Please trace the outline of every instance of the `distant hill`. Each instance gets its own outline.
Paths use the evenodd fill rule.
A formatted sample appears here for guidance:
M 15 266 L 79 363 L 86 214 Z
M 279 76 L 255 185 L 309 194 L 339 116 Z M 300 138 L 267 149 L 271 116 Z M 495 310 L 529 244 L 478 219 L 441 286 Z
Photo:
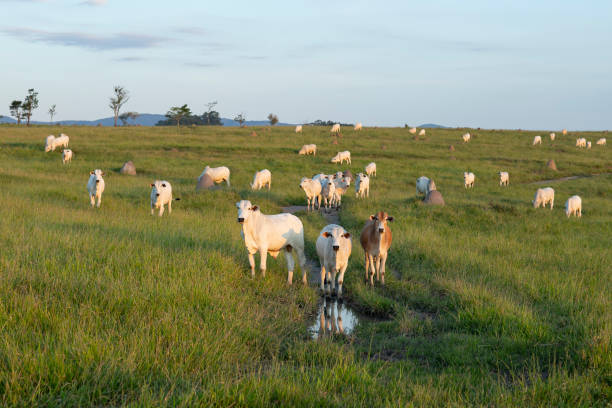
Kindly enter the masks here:
M 98 126 L 99 123 L 102 126 L 114 126 L 114 118 L 112 117 L 104 118 L 90 121 L 84 120 L 65 120 L 53 122 L 56 124 L 60 123 L 62 125 Z M 155 114 L 143 114 L 145 113 L 139 115 L 135 121 L 131 120 L 128 121 L 128 125 L 153 126 L 161 120 L 167 119 L 165 115 Z M 246 126 L 264 126 L 270 123 L 266 120 L 245 121 Z M 220 118 L 224 126 L 239 126 L 239 123 L 231 119 L 225 118 Z M 15 119 L 8 117 L 0 117 L 0 123 L 16 123 Z M 44 125 L 52 124 L 50 122 L 32 121 L 31 124 Z M 279 123 L 275 126 L 293 126 L 292 124 L 284 123 Z M 120 120 L 117 125 L 121 126 L 122 122 Z
M 436 124 L 426 123 L 428 124 L 423 124 L 417 127 L 420 128 L 448 128 L 445 126 Z

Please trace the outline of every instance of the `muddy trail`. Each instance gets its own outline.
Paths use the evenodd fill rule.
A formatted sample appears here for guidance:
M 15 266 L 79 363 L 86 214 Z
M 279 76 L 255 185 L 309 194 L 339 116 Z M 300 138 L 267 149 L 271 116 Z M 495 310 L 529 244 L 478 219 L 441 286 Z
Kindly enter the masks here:
M 599 173 L 587 175 L 578 175 L 570 176 L 554 179 L 542 180 L 534 182 L 526 183 L 531 185 L 544 184 L 566 181 L 571 180 L 586 178 L 590 178 L 595 177 L 612 175 L 612 173 Z

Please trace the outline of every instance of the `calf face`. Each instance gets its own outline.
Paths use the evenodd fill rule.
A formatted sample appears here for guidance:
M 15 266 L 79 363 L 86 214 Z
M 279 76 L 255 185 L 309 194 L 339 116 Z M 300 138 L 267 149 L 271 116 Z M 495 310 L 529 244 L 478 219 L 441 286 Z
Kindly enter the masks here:
M 98 184 L 102 179 L 102 178 L 105 174 L 105 173 L 98 169 L 95 170 L 90 172 L 90 175 L 94 175 L 95 177 L 95 183 Z
M 387 227 L 387 222 L 392 222 L 394 218 L 383 211 L 381 211 L 376 214 L 370 216 L 370 220 L 373 220 L 375 224 L 375 230 L 382 234 L 384 233 Z
M 236 203 L 236 208 L 237 206 L 238 212 L 237 221 L 241 224 L 248 220 L 248 219 L 254 212 L 259 210 L 258 206 L 254 205 L 248 200 L 242 200 Z
M 331 241 L 331 245 L 334 252 L 337 252 L 340 248 L 342 238 L 343 239 L 350 239 L 350 233 L 346 232 L 342 234 L 340 229 L 336 228 L 330 232 L 327 231 L 322 233 L 322 236 L 329 239 Z

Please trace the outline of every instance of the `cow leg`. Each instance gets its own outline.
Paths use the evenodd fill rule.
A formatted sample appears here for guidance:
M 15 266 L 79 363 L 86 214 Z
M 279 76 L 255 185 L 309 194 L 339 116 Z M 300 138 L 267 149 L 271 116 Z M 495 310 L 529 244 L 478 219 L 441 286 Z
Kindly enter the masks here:
M 260 253 L 260 268 L 262 275 L 262 277 L 265 277 L 266 270 L 267 256 L 268 249 L 267 247 L 263 248 L 263 247 L 259 249 Z
M 155 207 L 151 206 L 151 215 L 154 215 L 154 208 Z
M 369 279 L 369 268 L 370 266 L 369 255 L 366 249 L 365 254 L 365 282 L 367 283 Z
M 554 199 L 550 201 L 550 208 L 552 211 L 554 203 Z
M 374 286 L 374 277 L 376 270 L 375 263 L 376 261 L 374 256 L 370 255 L 370 273 L 369 278 L 371 287 L 372 286 Z
M 229 187 L 231 187 L 230 182 L 230 177 L 228 176 L 226 180 L 228 188 Z
M 337 271 L 335 267 L 332 269 L 331 278 L 331 284 L 330 289 L 331 287 L 331 292 L 332 296 L 337 296 L 337 290 L 336 279 Z
M 331 295 L 331 286 L 332 284 L 331 279 L 331 275 L 330 268 L 327 268 L 326 272 L 325 281 L 325 293 L 327 297 L 330 297 Z
M 288 284 L 291 285 L 292 283 L 293 273 L 295 265 L 295 262 L 292 254 L 286 249 L 285 248 L 284 253 L 286 258 L 288 271 Z
M 295 247 L 298 259 L 298 263 L 300 268 L 302 271 L 302 281 L 304 285 L 307 285 L 307 276 L 306 259 L 305 255 L 304 250 L 303 248 Z
M 381 263 L 380 267 L 381 277 L 381 282 L 383 286 L 385 283 L 385 275 L 386 265 L 387 255 L 386 253 L 383 255 L 381 255 Z
M 95 205 L 95 196 L 91 194 L 90 195 L 90 202 L 92 207 L 96 206 Z
M 171 206 L 172 200 L 172 198 L 170 198 L 170 201 L 168 203 L 168 211 L 170 215 L 172 211 L 172 204 Z
M 161 217 L 163 214 L 165 209 L 163 203 L 161 206 L 160 204 L 159 213 L 158 215 Z
M 337 297 L 340 299 L 342 296 L 342 289 L 344 274 L 346 270 L 348 265 L 345 265 L 340 271 L 338 276 L 337 287 Z
M 320 289 L 322 294 L 326 293 L 325 292 L 325 278 L 326 274 L 325 267 L 324 265 L 321 265 L 320 272 Z
M 249 262 L 251 269 L 251 277 L 254 278 L 255 274 L 255 262 L 254 253 L 249 252 L 248 255 Z
M 97 207 L 100 208 L 101 202 L 101 195 L 98 195 L 97 198 Z

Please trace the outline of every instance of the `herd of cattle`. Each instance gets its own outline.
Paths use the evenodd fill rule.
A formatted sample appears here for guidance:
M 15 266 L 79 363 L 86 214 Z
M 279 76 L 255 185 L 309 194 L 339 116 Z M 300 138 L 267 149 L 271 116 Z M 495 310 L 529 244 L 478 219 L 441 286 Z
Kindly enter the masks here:
M 292 284 L 295 262 L 291 253 L 295 250 L 302 273 L 302 282 L 307 284 L 306 261 L 304 250 L 304 227 L 299 218 L 292 214 L 285 213 L 272 215 L 262 214 L 258 206 L 247 200 L 242 200 L 236 204 L 238 212 L 237 220 L 242 226 L 241 234 L 247 249 L 252 276 L 256 275 L 254 254 L 260 252 L 260 272 L 265 276 L 267 254 L 277 257 L 280 252 L 284 252 L 288 269 L 287 284 Z M 350 171 L 328 174 L 318 173 L 311 178 L 303 177 L 299 185 L 306 195 L 307 211 L 321 210 L 321 204 L 327 212 L 333 207 L 339 208 L 343 197 L 354 180 L 356 198 L 369 198 L 370 178 L 376 175 L 376 163 L 371 162 L 354 179 Z M 320 263 L 320 289 L 324 294 L 342 296 L 342 286 L 352 248 L 351 234 L 340 225 L 329 224 L 320 231 L 316 243 L 316 250 Z M 374 276 L 383 285 L 387 256 L 392 240 L 392 233 L 388 223 L 393 221 L 393 217 L 382 211 L 369 217 L 361 231 L 360 242 L 365 254 L 365 280 L 374 286 Z M 172 212 L 172 185 L 166 180 L 156 180 L 151 186 L 151 215 L 158 209 L 160 217 L 166 206 Z M 100 207 L 102 195 L 105 189 L 104 172 L 98 169 L 91 171 L 87 185 L 91 206 Z M 69 137 L 63 133 L 57 138 L 51 135 L 46 138 L 45 152 L 53 151 L 57 148 L 62 148 L 62 163 L 70 163 L 74 155 L 68 147 Z M 230 169 L 224 166 L 213 168 L 207 165 L 199 178 L 209 177 L 214 184 L 225 183 L 230 187 Z M 537 189 L 532 203 L 534 208 L 549 206 L 553 209 L 555 192 L 551 187 Z M 267 168 L 256 172 L 250 187 L 254 190 L 265 188 L 271 189 L 271 172 Z M 437 192 L 435 181 L 423 175 L 416 180 L 416 193 L 428 195 Z M 565 202 L 565 212 L 568 218 L 572 215 L 582 217 L 582 199 L 575 194 Z M 331 159 L 332 163 L 351 163 L 351 152 L 342 150 Z M 298 155 L 316 155 L 317 148 L 316 144 L 306 144 L 299 150 Z M 473 188 L 476 179 L 473 172 L 464 172 L 464 188 Z M 509 186 L 509 173 L 502 170 L 499 174 L 499 186 Z M 575 146 L 591 148 L 591 143 L 580 137 Z M 466 132 L 462 137 L 463 142 L 468 143 L 472 136 Z M 533 145 L 542 144 L 542 137 L 536 135 Z M 340 124 L 332 126 L 331 133 L 340 132 Z M 606 138 L 597 140 L 597 145 L 606 145 Z M 354 128 L 355 132 L 361 130 L 363 126 L 359 122 Z M 302 126 L 296 126 L 295 133 L 302 133 Z M 555 140 L 555 133 L 550 133 L 551 142 Z M 408 132 L 416 134 L 416 128 L 411 128 Z M 418 135 L 424 135 L 426 131 L 422 128 Z

